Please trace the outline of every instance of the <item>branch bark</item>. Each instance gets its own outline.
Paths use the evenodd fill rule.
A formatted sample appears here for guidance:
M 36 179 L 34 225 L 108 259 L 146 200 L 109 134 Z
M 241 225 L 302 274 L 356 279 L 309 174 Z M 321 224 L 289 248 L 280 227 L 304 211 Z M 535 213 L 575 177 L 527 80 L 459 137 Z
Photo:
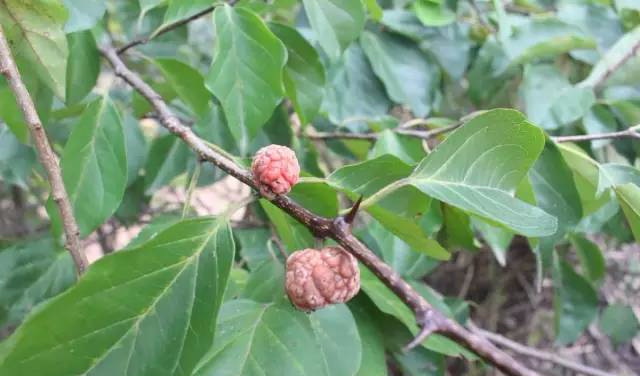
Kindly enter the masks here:
M 640 133 L 637 132 L 637 126 L 635 126 L 625 130 L 617 132 L 583 135 L 557 136 L 552 138 L 556 143 L 570 142 L 591 141 L 595 140 L 610 139 L 618 139 L 629 138 L 640 139 Z
M 391 268 L 379 258 L 352 234 L 350 225 L 342 216 L 332 219 L 316 215 L 286 196 L 277 196 L 273 198 L 266 198 L 311 230 L 316 237 L 328 237 L 333 239 L 348 251 L 352 253 L 392 290 L 399 298 L 413 310 L 417 323 L 421 329 L 417 336 L 407 347 L 411 348 L 417 346 L 430 334 L 438 333 L 451 338 L 464 345 L 508 375 L 517 376 L 534 376 L 538 374 L 528 369 L 483 337 L 470 332 L 435 309 Z M 111 48 L 100 48 L 101 52 L 113 68 L 116 75 L 124 80 L 150 102 L 158 115 L 161 125 L 180 138 L 202 159 L 210 162 L 258 192 L 250 173 L 220 152 L 208 146 L 207 142 L 197 136 L 176 117 L 162 98 L 136 74 L 130 71 L 118 55 L 117 51 Z
M 611 372 L 607 372 L 575 362 L 552 353 L 545 352 L 540 350 L 523 345 L 498 334 L 487 331 L 477 327 L 472 322 L 468 326 L 472 332 L 475 332 L 487 338 L 491 341 L 522 355 L 553 363 L 581 374 L 593 376 L 612 376 Z
M 5 76 L 20 108 L 31 134 L 40 162 L 46 171 L 51 189 L 51 195 L 58 208 L 61 217 L 66 239 L 65 247 L 70 253 L 75 263 L 78 275 L 82 274 L 88 266 L 88 261 L 81 249 L 78 226 L 74 217 L 73 210 L 64 185 L 57 156 L 52 149 L 32 99 L 23 82 L 19 71 L 12 55 L 2 27 L 0 25 L 0 73 Z

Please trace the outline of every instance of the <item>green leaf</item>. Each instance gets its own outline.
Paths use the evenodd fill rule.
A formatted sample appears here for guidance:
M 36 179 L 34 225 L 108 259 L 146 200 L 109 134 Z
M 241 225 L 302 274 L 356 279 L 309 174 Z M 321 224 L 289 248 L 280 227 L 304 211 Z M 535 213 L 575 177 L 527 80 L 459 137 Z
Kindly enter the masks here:
M 270 254 L 268 246 L 272 233 L 268 228 L 248 228 L 244 229 L 240 228 L 235 230 L 234 233 L 239 244 L 240 252 L 242 258 L 247 264 L 250 270 L 254 270 L 261 266 L 266 261 L 275 258 L 276 254 Z
M 386 115 L 391 103 L 386 96 L 383 85 L 376 77 L 362 49 L 358 44 L 354 43 L 348 48 L 340 59 L 329 67 L 327 74 L 327 83 L 322 110 L 327 113 L 331 122 L 338 124 L 355 119 L 370 119 Z
M 375 32 L 365 31 L 361 37 L 361 45 L 371 64 L 376 75 L 382 80 L 391 99 L 400 104 L 407 105 L 417 117 L 426 117 L 430 112 L 436 95 L 436 91 L 439 85 L 439 69 L 431 59 L 419 49 L 418 45 L 404 38 L 381 32 Z
M 69 253 L 55 245 L 51 238 L 25 242 L 0 250 L 0 328 L 17 325 L 38 304 L 62 292 L 75 282 L 76 277 L 74 265 Z
M 381 311 L 395 317 L 399 320 L 414 334 L 418 333 L 418 328 L 415 322 L 415 316 L 409 308 L 386 286 L 370 271 L 365 267 L 361 265 L 361 288 Z M 435 334 L 428 337 L 422 346 L 433 351 L 451 356 L 457 356 L 461 354 L 469 355 L 469 352 L 453 341 L 439 335 Z
M 150 148 L 145 168 L 145 193 L 149 195 L 154 193 L 161 188 L 169 184 L 172 180 L 186 171 L 189 161 L 193 154 L 180 139 L 171 134 L 167 134 L 154 140 Z
M 480 219 L 473 218 L 472 221 L 473 225 L 479 232 L 484 240 L 490 248 L 496 259 L 501 266 L 506 266 L 506 255 L 509 249 L 509 247 L 513 239 L 514 235 L 513 233 L 500 227 L 494 226 Z
M 440 1 L 424 0 L 417 0 L 414 4 L 413 9 L 419 20 L 426 26 L 443 26 L 455 22 L 456 13 L 448 7 L 447 1 L 439 0 Z
M 514 28 L 515 30 L 509 38 L 504 41 L 507 52 L 513 64 L 523 64 L 538 58 L 557 55 L 573 50 L 592 49 L 596 47 L 596 42 L 590 37 L 586 35 L 578 28 L 553 18 L 547 18 L 537 19 L 533 18 Z
M 284 289 L 285 283 L 285 271 L 284 266 L 277 260 L 271 259 L 264 262 L 250 274 L 245 288 L 242 294 L 242 298 L 249 299 L 257 302 L 268 303 L 283 300 L 285 293 Z M 263 252 L 268 253 L 264 244 L 263 244 Z
M 80 230 L 81 236 L 86 236 L 113 214 L 118 207 L 123 197 L 127 181 L 127 165 L 124 134 L 120 117 L 115 107 L 106 96 L 91 103 L 85 110 L 83 116 L 79 119 L 72 132 L 62 154 L 61 163 L 63 178 Z
M 378 223 L 374 221 L 368 225 L 368 234 L 371 238 L 371 241 L 367 241 L 371 248 L 377 250 L 387 264 L 400 274 L 405 277 L 417 279 L 423 277 L 436 266 L 439 264 L 436 261 L 413 249 L 405 242 L 387 230 Z M 419 227 L 417 231 L 422 231 Z
M 180 99 L 191 108 L 195 114 L 201 116 L 209 109 L 209 100 L 211 96 L 204 84 L 204 78 L 198 71 L 187 64 L 175 59 L 167 58 L 155 59 L 154 63 L 159 69 L 165 77 L 167 81 L 175 91 Z
M 640 171 L 630 166 L 614 164 L 602 164 L 599 169 L 600 170 L 597 192 L 599 196 L 605 189 L 613 188 L 619 203 L 622 208 L 636 240 L 640 240 Z
M 382 19 L 383 15 L 383 10 L 378 4 L 376 0 L 363 0 L 365 6 L 369 13 L 369 14 L 374 21 L 379 21 Z
M 566 233 L 574 229 L 582 217 L 582 208 L 579 195 L 574 182 L 570 169 L 564 160 L 560 152 L 553 142 L 548 141 L 538 159 L 528 174 L 531 182 L 537 204 L 543 210 L 557 218 L 557 227 L 555 233 L 541 240 L 547 247 L 551 247 L 558 241 L 563 238 Z
M 314 238 L 310 231 L 303 225 L 297 222 L 286 213 L 268 201 L 261 198 L 260 204 L 265 211 L 270 221 L 272 222 L 279 237 L 283 242 L 289 252 L 293 252 L 302 249 L 312 247 L 314 243 Z
M 338 169 L 328 176 L 327 181 L 334 187 L 363 195 L 367 197 L 377 192 L 386 186 L 406 177 L 411 174 L 412 167 L 396 157 L 390 154 L 383 154 L 385 155 L 359 163 L 342 167 Z
M 106 2 L 103 0 L 63 0 L 64 4 L 69 12 L 69 17 L 64 27 L 64 31 L 67 33 L 71 33 L 85 30 L 93 28 L 98 23 L 105 13 L 106 7 Z
M 543 64 L 539 65 L 529 65 L 525 67 L 524 76 L 520 92 L 526 108 L 526 113 L 531 122 L 545 129 L 556 129 L 578 120 L 584 116 L 595 102 L 595 95 L 591 89 L 572 86 L 564 74 L 552 65 Z
M 392 130 L 387 129 L 377 134 L 379 135 L 369 154 L 369 160 L 386 154 L 390 154 L 400 159 L 404 162 L 410 165 L 416 164 L 425 157 L 426 153 L 422 145 L 422 140 L 415 137 L 400 135 Z
M 345 376 L 355 374 L 360 366 L 361 352 L 361 344 L 355 321 L 345 305 L 334 305 L 310 314 L 306 314 L 296 310 L 289 304 L 263 304 L 248 300 L 237 300 L 225 303 L 220 313 L 216 340 L 212 347 L 199 364 L 193 376 L 206 376 L 229 375 L 246 376 L 251 375 L 272 376 L 305 374 L 323 376 Z
M 592 106 L 588 113 L 583 117 L 583 125 L 587 134 L 596 134 L 614 132 L 617 130 L 617 121 L 614 114 L 609 110 L 608 106 L 597 104 Z M 611 143 L 613 141 L 609 139 L 605 139 L 601 140 L 594 140 L 591 142 L 593 149 L 601 148 Z
M 596 282 L 602 279 L 606 272 L 606 261 L 602 252 L 598 246 L 583 236 L 577 235 L 573 235 L 570 239 L 576 250 L 576 252 L 582 266 L 583 273 L 591 282 Z
M 124 116 L 123 126 L 124 130 L 126 154 L 127 158 L 127 186 L 131 186 L 138 178 L 141 170 L 145 163 L 147 155 L 147 142 L 143 133 L 142 134 L 141 126 L 138 121 L 131 114 L 127 113 Z
M 324 68 L 316 51 L 297 30 L 282 24 L 270 23 L 269 26 L 272 32 L 283 42 L 287 49 L 288 59 L 283 73 L 283 77 L 286 94 L 291 100 L 303 127 L 314 119 L 320 108 L 324 92 L 325 76 Z
M 100 58 L 95 39 L 91 31 L 82 31 L 68 34 L 67 39 L 69 47 L 69 58 L 66 70 L 66 105 L 72 105 L 82 101 L 92 90 L 96 84 L 100 70 Z
M 236 139 L 242 152 L 246 152 L 250 142 L 257 134 L 261 127 L 270 117 L 283 95 L 282 73 L 287 57 L 287 51 L 283 44 L 267 27 L 259 16 L 245 8 L 235 8 L 226 5 L 215 8 L 214 21 L 217 37 L 213 60 L 206 81 L 207 88 L 220 100 L 233 135 Z
M 554 306 L 556 313 L 555 319 L 556 329 L 556 342 L 560 345 L 565 345 L 574 342 L 593 320 L 597 314 L 598 300 L 597 293 L 588 281 L 574 271 L 571 265 L 554 253 L 554 266 L 553 270 L 554 288 Z
M 621 344 L 629 341 L 635 337 L 640 330 L 640 324 L 631 307 L 620 304 L 614 304 L 607 307 L 602 314 L 599 321 L 599 326 L 603 333 L 610 337 L 615 344 Z
M 338 213 L 338 198 L 336 192 L 326 182 L 308 181 L 301 181 L 294 185 L 289 195 L 289 196 L 306 208 L 319 215 L 327 217 L 335 217 Z
M 377 326 L 374 318 L 375 306 L 367 299 L 363 295 L 359 295 L 349 302 L 349 307 L 357 325 L 358 331 L 362 345 L 362 359 L 358 373 L 354 376 L 387 376 L 387 365 L 385 359 L 385 349 L 382 334 Z
M 604 55 L 601 60 L 596 63 L 588 77 L 579 84 L 580 86 L 587 87 L 591 87 L 611 77 L 610 71 L 615 67 L 616 69 L 620 68 L 620 65 L 629 61 L 628 57 L 630 53 L 638 48 L 640 44 L 640 25 L 620 38 Z
M 163 26 L 187 18 L 207 9 L 213 5 L 212 0 L 191 0 L 187 1 L 181 0 L 168 0 L 168 6 L 164 17 Z
M 317 39 L 320 45 L 331 59 L 335 60 L 346 50 L 350 43 L 357 39 L 363 29 L 366 19 L 365 10 L 361 0 L 303 0 L 304 9 Z
M 597 190 L 599 175 L 599 164 L 588 156 L 583 150 L 576 146 L 567 143 L 563 143 L 557 145 L 565 161 L 572 171 L 575 182 L 579 192 L 583 208 L 583 214 L 587 215 L 592 213 L 603 205 L 607 200 L 604 202 L 598 198 Z
M 21 143 L 7 127 L 0 124 L 0 176 L 4 183 L 9 184 L 14 184 L 25 189 L 28 187 L 28 179 L 35 164 L 36 160 L 36 156 L 33 149 Z
M 0 23 L 12 48 L 12 52 L 22 76 L 27 76 L 34 74 L 47 84 L 47 85 L 59 98 L 64 99 L 65 94 L 66 72 L 68 50 L 66 37 L 62 29 L 67 17 L 67 11 L 60 0 L 3 0 L 0 10 Z
M 196 364 L 209 347 L 213 339 L 217 313 L 222 300 L 233 258 L 234 248 L 232 235 L 227 223 L 210 217 L 183 221 L 163 231 L 151 240 L 137 248 L 115 253 L 94 263 L 76 285 L 52 300 L 28 318 L 12 337 L 0 361 L 0 373 L 18 376 L 30 376 L 44 372 L 48 375 L 68 375 L 71 369 L 74 373 L 91 375 L 106 374 L 153 376 L 191 375 Z
M 511 193 L 525 175 L 542 150 L 544 143 L 544 137 L 540 130 L 531 124 L 517 111 L 500 109 L 486 112 L 474 118 L 453 133 L 419 164 L 407 182 L 432 197 L 511 229 L 526 236 L 547 236 L 556 232 L 557 220 L 540 209 L 515 199 Z

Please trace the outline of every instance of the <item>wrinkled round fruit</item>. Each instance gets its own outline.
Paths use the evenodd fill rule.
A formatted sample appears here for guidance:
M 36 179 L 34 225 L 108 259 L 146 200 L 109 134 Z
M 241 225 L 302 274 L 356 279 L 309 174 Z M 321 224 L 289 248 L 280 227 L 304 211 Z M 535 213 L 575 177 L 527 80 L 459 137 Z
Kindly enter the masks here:
M 287 194 L 298 181 L 300 169 L 295 153 L 287 147 L 278 145 L 270 145 L 260 149 L 253 158 L 252 169 L 254 180 L 263 195 L 270 197 L 277 195 Z
M 286 291 L 292 303 L 299 308 L 306 311 L 316 310 L 330 304 L 343 303 L 349 300 L 356 295 L 360 287 L 360 275 L 357 262 L 354 256 L 339 247 L 327 247 L 320 250 L 314 249 L 306 249 L 295 252 L 288 257 L 286 268 Z

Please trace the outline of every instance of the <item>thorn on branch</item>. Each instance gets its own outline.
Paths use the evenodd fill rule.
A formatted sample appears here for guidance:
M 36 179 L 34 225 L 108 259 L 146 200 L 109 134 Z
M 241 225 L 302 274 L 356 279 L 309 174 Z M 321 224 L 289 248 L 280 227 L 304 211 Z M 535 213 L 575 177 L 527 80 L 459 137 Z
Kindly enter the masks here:
M 416 315 L 416 321 L 420 329 L 420 330 L 411 342 L 406 345 L 403 349 L 404 352 L 407 352 L 420 345 L 429 336 L 437 331 L 441 329 L 442 323 L 441 317 L 432 309 L 429 309 L 420 314 Z
M 344 221 L 348 224 L 352 224 L 359 210 L 361 202 L 363 201 L 363 196 L 361 195 L 351 209 L 344 217 Z

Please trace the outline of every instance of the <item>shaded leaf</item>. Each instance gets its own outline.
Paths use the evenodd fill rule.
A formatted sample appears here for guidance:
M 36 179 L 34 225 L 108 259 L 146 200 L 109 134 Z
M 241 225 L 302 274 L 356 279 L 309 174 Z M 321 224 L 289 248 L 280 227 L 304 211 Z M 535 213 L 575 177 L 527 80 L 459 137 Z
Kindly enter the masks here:
M 211 96 L 204 85 L 204 78 L 198 71 L 187 64 L 175 59 L 165 58 L 155 59 L 154 62 L 182 101 L 189 106 L 196 115 L 203 115 L 209 108 L 209 100 Z
M 103 0 L 62 0 L 69 13 L 69 17 L 64 27 L 64 31 L 67 33 L 71 33 L 85 30 L 93 28 L 104 15 L 106 8 L 106 2 Z
M 579 259 L 582 266 L 583 273 L 591 282 L 596 282 L 603 278 L 606 272 L 606 261 L 602 252 L 596 244 L 584 237 L 579 235 L 571 236 L 571 241 L 576 250 Z
M 100 70 L 100 58 L 96 43 L 93 34 L 89 31 L 69 33 L 67 37 L 69 48 L 69 58 L 66 71 L 66 101 L 67 105 L 75 104 L 83 100 L 92 90 L 96 84 Z
M 348 46 L 352 42 L 360 35 L 365 23 L 365 11 L 361 0 L 303 0 L 304 8 L 316 38 L 326 53 L 333 59 L 337 59 Z
M 599 326 L 603 333 L 604 333 L 612 339 L 614 343 L 619 344 L 627 342 L 635 337 L 640 330 L 640 324 L 631 307 L 620 304 L 614 304 L 607 307 L 602 314 L 599 321 Z

